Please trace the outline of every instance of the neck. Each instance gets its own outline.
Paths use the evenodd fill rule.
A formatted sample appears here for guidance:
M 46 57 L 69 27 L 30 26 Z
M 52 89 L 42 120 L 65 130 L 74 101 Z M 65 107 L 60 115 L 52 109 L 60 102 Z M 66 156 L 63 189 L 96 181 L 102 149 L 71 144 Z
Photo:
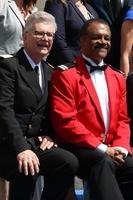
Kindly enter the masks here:
M 105 61 L 102 59 L 96 59 L 87 55 L 85 55 L 84 53 L 82 54 L 84 59 L 89 59 L 93 62 L 98 65 L 100 63 Z

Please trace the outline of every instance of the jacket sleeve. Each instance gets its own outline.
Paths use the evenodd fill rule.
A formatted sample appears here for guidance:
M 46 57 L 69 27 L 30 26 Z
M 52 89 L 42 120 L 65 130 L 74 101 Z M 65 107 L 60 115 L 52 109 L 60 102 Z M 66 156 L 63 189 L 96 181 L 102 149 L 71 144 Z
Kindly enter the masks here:
M 5 62 L 3 61 L 6 59 L 1 59 L 4 60 L 0 62 L 0 136 L 1 134 L 0 139 L 2 140 L 6 143 L 13 149 L 16 154 L 27 149 L 30 149 L 30 145 L 27 142 L 25 138 L 18 122 L 15 116 L 14 107 L 14 100 L 16 83 L 15 80 L 15 71 L 13 66 L 8 67 L 10 66 Z
M 130 120 L 127 113 L 127 104 L 126 93 L 127 95 L 126 86 L 126 82 L 124 77 L 120 73 L 120 76 L 118 78 L 118 86 L 119 96 L 116 98 L 119 98 L 119 110 L 115 109 L 118 111 L 118 118 L 116 119 L 112 117 L 112 120 L 116 120 L 117 124 L 116 134 L 114 136 L 113 143 L 112 141 L 112 146 L 120 146 L 126 149 L 130 152 L 130 144 L 129 146 L 130 140 L 130 128 L 129 126 Z

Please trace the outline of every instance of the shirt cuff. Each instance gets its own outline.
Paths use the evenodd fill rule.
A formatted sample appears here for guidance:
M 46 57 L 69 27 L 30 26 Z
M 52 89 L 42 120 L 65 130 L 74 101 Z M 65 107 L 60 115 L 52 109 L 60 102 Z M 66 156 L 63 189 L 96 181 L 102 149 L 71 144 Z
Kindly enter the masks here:
M 126 158 L 128 154 L 128 152 L 125 148 L 117 146 L 116 145 L 115 149 L 120 151 L 124 154 L 124 158 Z
M 104 144 L 101 143 L 101 144 L 97 146 L 97 150 L 100 152 L 105 153 L 107 150 L 108 146 Z

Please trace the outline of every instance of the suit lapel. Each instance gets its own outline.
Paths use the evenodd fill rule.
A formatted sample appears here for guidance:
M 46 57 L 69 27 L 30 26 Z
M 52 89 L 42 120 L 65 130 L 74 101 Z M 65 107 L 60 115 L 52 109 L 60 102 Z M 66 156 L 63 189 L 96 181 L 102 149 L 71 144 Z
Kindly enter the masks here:
M 79 16 L 83 21 L 84 23 L 86 21 L 85 17 L 83 15 L 77 7 L 74 2 L 74 0 L 71 0 L 70 3 L 71 4 L 73 8 Z
M 116 94 L 117 96 L 116 92 L 116 88 L 115 90 L 116 86 L 116 82 L 113 75 L 112 70 L 111 71 L 110 67 L 107 67 L 106 72 L 105 70 L 105 75 L 107 83 L 108 90 L 109 100 L 110 116 L 110 118 L 111 119 L 113 120 L 113 117 L 111 117 L 111 116 L 114 116 L 116 115 L 114 114 L 116 109 L 115 102 L 116 104 L 116 97 L 117 99 Z M 110 123 L 111 125 L 111 120 Z
M 38 83 L 37 82 L 36 75 L 27 59 L 22 49 L 17 53 L 17 55 L 19 58 L 19 71 L 21 76 L 25 82 L 31 89 L 36 96 L 39 101 L 42 95 L 40 87 Z
M 81 78 L 84 85 L 86 89 L 87 93 L 89 96 L 92 102 L 92 103 L 95 107 L 100 118 L 101 118 L 101 122 L 104 127 L 104 122 L 101 108 L 99 100 L 94 86 L 90 76 L 87 70 L 83 60 L 79 60 L 79 62 L 77 70 L 78 73 L 81 73 Z

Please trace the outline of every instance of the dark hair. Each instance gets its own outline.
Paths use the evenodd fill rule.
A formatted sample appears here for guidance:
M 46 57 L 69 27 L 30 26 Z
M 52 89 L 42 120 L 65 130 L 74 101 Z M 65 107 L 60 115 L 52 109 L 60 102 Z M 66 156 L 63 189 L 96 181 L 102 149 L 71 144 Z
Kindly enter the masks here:
M 98 19 L 94 18 L 93 19 L 87 20 L 82 27 L 80 33 L 80 38 L 88 34 L 88 30 L 92 23 L 98 23 L 103 24 L 109 27 L 110 30 L 109 24 L 104 20 L 99 18 Z
M 32 3 L 33 7 L 37 2 L 37 0 L 23 0 L 23 6 L 24 8 L 29 7 Z
M 69 0 L 58 0 L 58 2 L 63 4 L 65 7 L 67 5 Z M 54 0 L 46 0 L 46 4 L 48 2 L 52 3 Z M 80 0 L 84 3 L 86 1 L 84 0 Z

